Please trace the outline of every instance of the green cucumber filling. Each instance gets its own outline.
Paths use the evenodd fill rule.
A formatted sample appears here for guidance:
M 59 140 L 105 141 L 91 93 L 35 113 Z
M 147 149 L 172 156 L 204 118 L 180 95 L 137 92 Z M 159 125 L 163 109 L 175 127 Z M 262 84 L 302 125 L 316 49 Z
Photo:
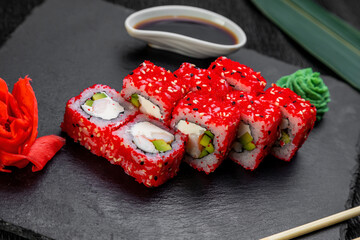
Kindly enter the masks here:
M 288 144 L 291 143 L 290 134 L 289 136 L 288 130 L 290 129 L 282 129 L 280 133 L 280 137 L 275 145 L 275 146 L 279 147 L 283 147 Z
M 202 158 L 214 152 L 215 151 L 213 143 L 214 134 L 213 134 L 208 130 L 206 131 L 205 131 L 203 135 L 199 137 L 199 144 L 198 146 L 200 151 L 201 151 L 199 156 L 198 157 L 198 158 Z
M 89 99 L 87 100 L 86 100 L 85 104 L 88 106 L 92 107 L 94 101 L 90 99 Z
M 115 101 L 111 98 L 104 92 L 100 92 L 93 94 L 93 96 L 92 97 L 87 99 L 81 107 L 86 113 L 93 117 L 97 117 L 102 119 L 105 120 L 111 120 L 116 118 L 120 115 L 118 114 L 124 113 L 124 109 L 119 103 Z
M 289 120 L 285 118 L 283 118 L 281 123 L 280 126 L 280 135 L 278 140 L 275 146 L 282 147 L 286 145 L 287 144 L 291 143 L 290 132 L 289 134 L 289 129 L 290 123 L 289 125 Z
M 101 92 L 99 93 L 95 93 L 91 98 L 93 101 L 98 100 L 103 98 L 107 98 L 108 97 L 105 93 Z
M 170 144 L 161 139 L 159 140 L 153 140 L 152 143 L 154 145 L 155 149 L 156 149 L 160 152 L 165 152 L 171 150 L 172 148 Z
M 208 130 L 206 131 L 205 132 L 206 136 L 207 135 L 212 139 L 214 139 L 214 134 L 212 134 L 212 132 Z
M 135 107 L 139 108 L 140 106 L 140 104 L 138 94 L 132 94 L 131 97 L 131 102 Z
M 206 134 L 204 134 L 200 140 L 199 144 L 204 147 L 206 147 L 210 144 L 212 140 L 211 137 Z
M 251 133 L 250 127 L 249 125 L 244 123 L 245 122 L 241 122 L 238 129 L 237 136 L 236 140 L 234 142 L 232 147 L 235 152 L 241 153 L 245 151 L 251 151 L 255 149 L 257 147 L 256 146 L 253 141 L 254 141 L 254 139 Z
M 210 153 L 204 149 L 203 149 L 200 154 L 199 157 L 200 158 L 202 158 L 208 155 Z
M 188 140 L 186 144 L 186 152 L 191 156 L 196 159 L 202 158 L 208 155 L 213 153 L 215 150 L 213 142 L 215 135 L 209 130 L 194 123 L 189 122 L 184 120 L 180 120 L 176 127 L 180 131 L 184 134 L 188 135 Z

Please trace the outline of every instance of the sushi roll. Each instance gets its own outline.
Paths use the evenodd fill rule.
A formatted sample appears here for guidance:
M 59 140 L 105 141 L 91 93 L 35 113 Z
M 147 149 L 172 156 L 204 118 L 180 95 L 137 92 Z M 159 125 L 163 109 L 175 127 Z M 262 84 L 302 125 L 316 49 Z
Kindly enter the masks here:
M 189 92 L 177 105 L 173 112 L 173 118 L 171 122 L 171 127 L 180 131 L 188 136 L 188 140 L 186 144 L 186 150 L 185 161 L 192 167 L 207 174 L 213 172 L 222 162 L 227 156 L 232 142 L 236 134 L 236 128 L 240 119 L 238 113 L 230 103 L 214 97 L 210 94 L 205 94 L 205 92 Z
M 168 125 L 171 118 L 172 111 L 176 104 L 187 92 L 187 88 L 185 84 L 183 84 L 181 80 L 177 78 L 169 71 L 167 71 L 163 68 L 159 67 L 148 61 L 145 61 L 136 69 L 127 76 L 125 78 L 123 82 L 123 87 L 121 94 L 125 99 L 129 101 L 143 113 L 151 116 L 163 122 Z
M 118 92 L 108 86 L 97 84 L 86 89 L 79 95 L 70 99 L 66 105 L 64 119 L 61 125 L 61 129 L 77 142 L 89 149 L 93 153 L 99 156 L 104 156 L 104 146 L 107 142 L 111 132 L 124 124 L 136 115 L 138 112 L 136 108 L 122 98 Z
M 129 175 L 135 178 L 137 182 L 142 183 L 148 187 L 155 187 L 164 183 L 169 179 L 174 177 L 177 173 L 185 151 L 184 141 L 186 140 L 186 136 L 178 132 L 173 131 L 167 127 L 161 122 L 143 114 L 138 114 L 133 120 L 112 133 L 112 137 L 109 146 L 111 149 L 108 151 L 113 155 L 108 157 L 111 163 L 122 166 L 125 172 Z
M 271 88 L 267 89 L 265 93 L 260 98 L 259 100 L 271 102 L 280 108 L 282 119 L 279 129 L 280 134 L 271 151 L 272 155 L 284 161 L 290 161 L 297 151 L 302 145 L 307 138 L 315 123 L 316 119 L 316 107 L 309 102 L 305 100 L 289 89 L 279 87 L 273 84 Z
M 210 65 L 208 69 L 212 71 L 220 76 L 226 80 L 229 84 L 232 87 L 236 90 L 247 92 L 252 92 L 256 94 L 263 92 L 266 85 L 266 80 L 261 76 L 260 72 L 256 72 L 251 68 L 247 66 L 234 61 L 223 56 L 218 58 L 212 63 Z
M 196 67 L 194 64 L 184 62 L 174 73 L 178 78 L 182 79 L 190 91 L 204 91 L 214 94 L 212 95 L 217 95 L 222 96 L 226 94 L 232 90 L 232 89 L 225 79 L 222 78 L 217 74 L 209 70 Z
M 278 133 L 277 129 L 281 121 L 281 113 L 278 107 L 266 101 L 261 101 L 254 95 L 240 91 L 235 91 L 227 95 L 227 100 L 232 101 L 237 107 L 241 114 L 241 120 L 238 126 L 237 135 L 233 143 L 229 156 L 230 159 L 244 167 L 245 169 L 252 170 L 256 169 L 263 159 L 263 158 L 269 154 L 272 146 L 278 138 Z

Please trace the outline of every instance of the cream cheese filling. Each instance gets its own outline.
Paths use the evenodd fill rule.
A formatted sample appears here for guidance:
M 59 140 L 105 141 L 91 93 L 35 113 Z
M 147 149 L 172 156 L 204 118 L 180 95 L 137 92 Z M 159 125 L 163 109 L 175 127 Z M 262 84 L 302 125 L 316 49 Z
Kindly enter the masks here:
M 199 158 L 199 157 L 201 153 L 202 147 L 200 144 L 200 139 L 203 135 L 205 133 L 206 129 L 198 125 L 184 120 L 180 120 L 176 126 L 176 128 L 184 134 L 188 135 L 188 141 L 186 145 L 186 152 L 191 156 L 194 158 Z
M 150 115 L 156 118 L 161 119 L 162 115 L 161 114 L 160 108 L 153 103 L 147 99 L 140 95 L 138 95 L 138 97 L 140 104 L 140 108 L 139 108 L 141 112 L 145 114 Z
M 159 152 L 155 147 L 152 141 L 157 140 L 163 140 L 167 143 L 169 143 L 173 142 L 175 138 L 174 135 L 165 130 L 164 130 L 149 122 L 140 122 L 133 125 L 130 131 L 133 137 L 133 141 L 139 149 L 143 150 L 144 152 L 153 153 L 157 153 Z
M 111 99 L 105 92 L 106 98 L 102 98 L 97 100 L 94 100 L 92 106 L 89 106 L 84 103 L 81 107 L 86 113 L 94 117 L 98 117 L 103 119 L 105 120 L 109 120 L 117 118 L 120 113 L 124 111 L 124 107 L 123 107 L 117 102 L 112 99 Z

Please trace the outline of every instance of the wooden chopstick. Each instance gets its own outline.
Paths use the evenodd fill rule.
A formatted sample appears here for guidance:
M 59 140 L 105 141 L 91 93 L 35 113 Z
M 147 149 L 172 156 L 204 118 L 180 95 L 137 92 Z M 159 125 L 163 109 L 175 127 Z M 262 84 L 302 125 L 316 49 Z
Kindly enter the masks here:
M 333 215 L 314 221 L 294 228 L 266 237 L 259 240 L 285 240 L 294 238 L 299 236 L 304 235 L 309 233 L 338 223 L 349 219 L 360 215 L 360 206 L 355 207 Z

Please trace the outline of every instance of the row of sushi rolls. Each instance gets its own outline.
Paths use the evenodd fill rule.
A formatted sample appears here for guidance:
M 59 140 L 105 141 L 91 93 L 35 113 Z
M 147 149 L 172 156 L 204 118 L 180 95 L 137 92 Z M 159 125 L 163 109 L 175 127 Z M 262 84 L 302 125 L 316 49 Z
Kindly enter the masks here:
M 265 90 L 266 80 L 251 68 L 225 57 L 219 57 L 206 69 L 201 69 L 190 63 L 184 63 L 173 73 L 146 60 L 124 78 L 121 93 L 105 85 L 97 84 L 86 89 L 79 95 L 70 99 L 66 105 L 64 119 L 61 125 L 63 131 L 94 154 L 106 158 L 113 164 L 120 165 L 128 175 L 148 187 L 159 186 L 175 176 L 179 170 L 180 163 L 183 161 L 199 171 L 209 174 L 217 169 L 224 159 L 228 158 L 248 170 L 255 170 L 266 156 L 270 154 L 281 160 L 289 161 L 306 140 L 316 121 L 316 107 L 288 88 L 283 88 L 274 84 Z

